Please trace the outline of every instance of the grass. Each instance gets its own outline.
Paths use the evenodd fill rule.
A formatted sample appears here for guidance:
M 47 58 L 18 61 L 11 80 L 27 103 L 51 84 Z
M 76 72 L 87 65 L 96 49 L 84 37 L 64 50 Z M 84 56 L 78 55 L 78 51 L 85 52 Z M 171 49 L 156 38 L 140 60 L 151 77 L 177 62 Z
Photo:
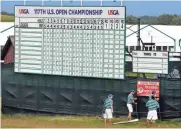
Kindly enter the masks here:
M 58 116 L 60 115 L 54 116 L 44 116 L 26 115 L 2 115 L 1 124 L 3 129 L 4 128 L 104 128 L 104 126 L 103 119 L 99 117 L 86 117 L 79 116 L 81 117 L 75 116 Z M 156 124 L 152 125 L 150 125 L 150 128 L 181 128 L 181 122 L 165 121 L 160 121 L 158 120 Z M 146 123 L 145 125 L 146 120 L 144 119 L 142 119 L 138 122 L 130 123 L 114 125 L 111 127 L 116 128 L 142 128 L 146 127 Z M 113 119 L 113 122 L 124 121 L 127 119 L 125 118 L 117 118 Z
M 0 15 L 1 17 L 1 22 L 14 22 L 14 16 L 6 15 Z
M 126 76 L 137 77 L 137 73 L 130 72 L 126 72 Z M 153 78 L 153 74 L 149 73 L 145 74 L 145 76 L 149 78 Z M 140 74 L 140 77 L 143 77 L 143 74 Z

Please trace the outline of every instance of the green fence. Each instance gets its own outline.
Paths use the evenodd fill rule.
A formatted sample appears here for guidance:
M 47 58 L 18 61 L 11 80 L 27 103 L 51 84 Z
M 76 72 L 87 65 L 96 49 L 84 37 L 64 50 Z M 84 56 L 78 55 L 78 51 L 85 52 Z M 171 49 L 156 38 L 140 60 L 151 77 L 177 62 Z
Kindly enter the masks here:
M 40 112 L 55 113 L 67 114 L 82 115 L 100 115 L 102 111 L 103 100 L 106 98 L 109 93 L 114 94 L 114 109 L 115 113 L 114 115 L 118 116 L 123 115 L 127 115 L 127 108 L 126 106 L 127 96 L 131 89 L 136 89 L 136 85 L 137 79 L 114 80 L 110 79 L 89 78 L 79 77 L 49 76 L 51 75 L 40 75 L 28 74 L 14 73 L 13 64 L 8 65 L 2 65 L 2 102 L 3 110 L 8 107 L 22 110 L 26 109 L 30 111 Z M 181 80 L 160 80 L 161 84 L 161 97 L 160 101 L 162 118 L 177 117 L 181 117 Z M 144 106 L 148 98 L 146 97 L 140 97 L 138 107 L 139 116 L 146 116 L 147 112 L 147 108 Z

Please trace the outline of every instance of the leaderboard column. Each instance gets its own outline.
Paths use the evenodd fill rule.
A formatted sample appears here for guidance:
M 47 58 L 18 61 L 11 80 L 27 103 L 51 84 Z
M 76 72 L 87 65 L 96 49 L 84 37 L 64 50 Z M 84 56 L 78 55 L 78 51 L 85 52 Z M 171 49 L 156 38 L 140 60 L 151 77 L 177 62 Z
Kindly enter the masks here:
M 124 21 L 125 23 L 124 19 L 114 19 L 114 28 L 115 32 L 113 33 L 115 33 L 114 40 L 114 77 L 117 78 L 122 78 L 125 76 L 119 71 L 123 71 L 124 69 L 124 58 L 123 58 L 125 49 L 124 46 L 124 23 L 125 25 Z
M 39 24 L 43 21 L 42 20 L 41 18 L 32 18 L 16 17 L 15 20 L 15 62 L 19 62 L 18 63 L 18 66 L 17 63 L 16 63 L 15 68 L 15 72 L 19 72 L 36 73 L 42 73 L 42 69 L 41 65 L 42 61 L 41 54 L 42 56 L 42 43 L 43 39 L 42 30 L 42 24 Z
M 14 72 L 19 72 L 20 70 L 20 34 L 19 36 L 20 32 L 19 25 L 20 27 L 19 23 L 20 25 L 19 21 L 20 23 L 19 19 L 21 18 L 15 17 L 15 27 L 14 31 L 15 37 L 15 60 L 14 58 L 15 61 Z

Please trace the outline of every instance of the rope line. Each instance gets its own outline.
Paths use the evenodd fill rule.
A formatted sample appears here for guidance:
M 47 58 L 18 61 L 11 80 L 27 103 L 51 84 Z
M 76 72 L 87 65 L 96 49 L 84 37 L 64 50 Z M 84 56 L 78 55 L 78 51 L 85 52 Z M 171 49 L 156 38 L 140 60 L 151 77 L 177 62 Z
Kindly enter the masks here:
M 2 33 L 14 27 L 14 25 L 10 27 L 8 27 L 8 28 L 1 31 L 0 33 Z

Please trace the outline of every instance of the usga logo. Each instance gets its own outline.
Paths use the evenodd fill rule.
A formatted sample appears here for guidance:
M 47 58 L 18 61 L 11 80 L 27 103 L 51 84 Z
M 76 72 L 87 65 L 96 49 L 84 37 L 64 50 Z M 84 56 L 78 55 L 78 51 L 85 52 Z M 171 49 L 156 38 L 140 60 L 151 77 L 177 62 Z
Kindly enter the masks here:
M 19 13 L 22 14 L 29 14 L 29 13 L 28 9 L 19 9 Z
M 108 10 L 108 15 L 119 15 L 119 11 L 117 10 Z

